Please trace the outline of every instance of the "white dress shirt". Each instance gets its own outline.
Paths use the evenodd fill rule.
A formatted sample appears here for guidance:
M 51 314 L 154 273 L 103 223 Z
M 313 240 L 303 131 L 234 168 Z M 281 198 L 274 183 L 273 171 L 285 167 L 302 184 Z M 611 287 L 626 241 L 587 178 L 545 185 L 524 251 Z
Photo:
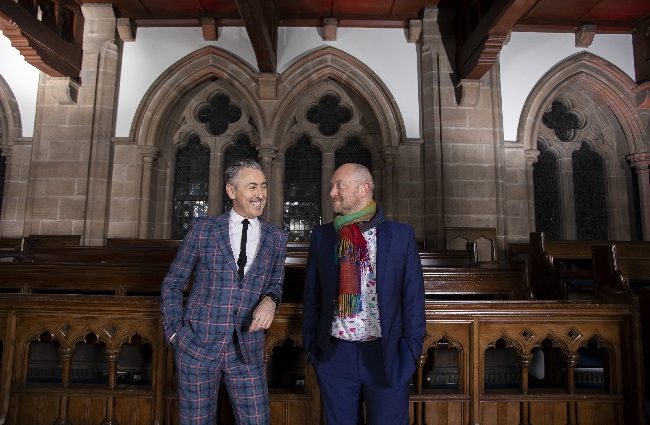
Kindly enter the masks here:
M 260 238 L 260 223 L 258 218 L 249 219 L 249 224 L 247 232 L 247 238 L 246 249 L 247 261 L 244 270 L 244 274 L 247 274 L 252 264 L 258 249 Z M 234 257 L 237 260 L 239 256 L 243 226 L 242 221 L 245 219 L 233 210 L 230 211 L 229 232 L 230 242 Z

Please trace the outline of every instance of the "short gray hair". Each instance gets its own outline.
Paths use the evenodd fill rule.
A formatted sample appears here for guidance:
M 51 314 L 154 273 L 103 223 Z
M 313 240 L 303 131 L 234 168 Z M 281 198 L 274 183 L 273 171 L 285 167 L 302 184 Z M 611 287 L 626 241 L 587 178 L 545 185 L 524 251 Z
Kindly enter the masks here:
M 242 169 L 247 168 L 261 170 L 260 164 L 256 160 L 248 158 L 250 159 L 239 160 L 232 163 L 226 168 L 225 173 L 225 184 L 237 187 L 237 181 L 239 173 Z

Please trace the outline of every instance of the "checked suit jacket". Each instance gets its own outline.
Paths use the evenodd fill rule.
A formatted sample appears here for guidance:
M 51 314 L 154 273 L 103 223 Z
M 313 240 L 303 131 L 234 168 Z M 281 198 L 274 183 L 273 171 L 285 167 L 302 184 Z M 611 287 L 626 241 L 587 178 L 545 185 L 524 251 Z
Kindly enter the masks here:
M 392 221 L 383 221 L 377 228 L 376 282 L 382 342 L 384 369 L 391 385 L 404 384 L 415 372 L 415 361 L 420 358 L 422 352 L 426 325 L 425 320 L 424 289 L 422 269 L 413 227 Z M 316 364 L 322 359 L 329 345 L 331 328 L 338 296 L 339 267 L 335 263 L 335 246 L 338 236 L 333 224 L 329 223 L 314 228 L 309 251 L 303 301 L 303 345 L 308 354 L 307 363 Z
M 245 362 L 249 364 L 263 363 L 265 336 L 263 331 L 249 332 L 253 311 L 265 295 L 273 292 L 280 300 L 282 292 L 287 241 L 287 233 L 259 217 L 260 227 L 260 240 L 257 253 L 244 279 L 239 281 L 235 256 L 231 247 L 229 235 L 229 224 L 230 212 L 216 216 L 201 217 L 194 220 L 161 286 L 161 308 L 164 334 L 167 340 L 176 332 L 174 346 L 200 361 L 211 361 L 222 354 L 229 338 L 236 332 Z M 183 293 L 188 287 L 192 274 L 194 278 L 187 302 L 183 306 Z

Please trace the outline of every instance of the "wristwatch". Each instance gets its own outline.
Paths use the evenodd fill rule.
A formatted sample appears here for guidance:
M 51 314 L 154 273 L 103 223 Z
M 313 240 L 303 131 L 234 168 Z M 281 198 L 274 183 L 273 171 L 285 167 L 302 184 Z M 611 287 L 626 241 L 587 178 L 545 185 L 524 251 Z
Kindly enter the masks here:
M 263 297 L 271 299 L 275 304 L 276 305 L 276 309 L 279 307 L 280 303 L 280 297 L 276 294 L 272 292 L 268 292 L 270 293 L 265 294 L 265 296 Z

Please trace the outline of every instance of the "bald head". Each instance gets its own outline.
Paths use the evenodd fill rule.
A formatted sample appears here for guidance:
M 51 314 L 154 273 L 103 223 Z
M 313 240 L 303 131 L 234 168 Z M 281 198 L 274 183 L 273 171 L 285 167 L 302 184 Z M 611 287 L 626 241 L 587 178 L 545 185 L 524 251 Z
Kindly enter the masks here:
M 337 169 L 332 177 L 330 195 L 333 205 L 333 211 L 337 214 L 345 215 L 360 211 L 368 205 L 372 199 L 374 186 L 372 175 L 366 167 L 360 164 L 352 163 L 347 163 L 342 165 Z

